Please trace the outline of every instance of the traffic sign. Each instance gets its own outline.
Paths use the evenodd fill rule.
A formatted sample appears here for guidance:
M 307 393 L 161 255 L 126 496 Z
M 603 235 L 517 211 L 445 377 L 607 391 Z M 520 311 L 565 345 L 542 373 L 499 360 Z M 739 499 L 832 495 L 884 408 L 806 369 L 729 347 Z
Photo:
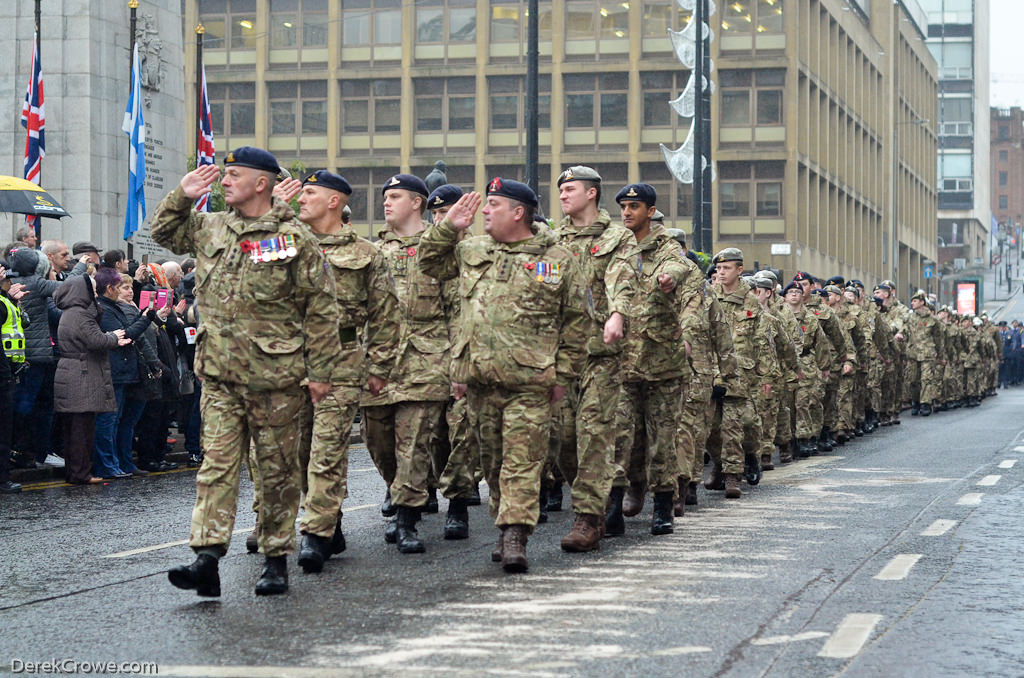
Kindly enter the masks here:
M 934 271 L 933 265 L 929 264 L 923 267 L 923 277 L 926 279 L 932 279 Z

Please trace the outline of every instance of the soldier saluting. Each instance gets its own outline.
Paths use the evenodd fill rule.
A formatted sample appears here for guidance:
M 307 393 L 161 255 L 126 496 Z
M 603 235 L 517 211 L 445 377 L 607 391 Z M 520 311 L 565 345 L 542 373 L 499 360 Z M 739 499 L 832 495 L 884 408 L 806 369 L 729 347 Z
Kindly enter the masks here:
M 310 396 L 317 403 L 330 391 L 331 363 L 341 351 L 334 281 L 316 241 L 285 202 L 271 196 L 280 167 L 273 155 L 263 149 L 242 147 L 227 155 L 223 183 L 228 212 L 202 213 L 191 210 L 194 201 L 207 192 L 221 171 L 212 164 L 186 174 L 177 188 L 163 200 L 154 213 L 152 232 L 154 241 L 178 254 L 196 254 L 196 298 L 205 319 L 197 337 L 195 369 L 203 381 L 202 407 L 204 460 L 197 476 L 197 497 L 192 516 L 190 543 L 198 558 L 191 565 L 173 568 L 167 573 L 172 585 L 197 591 L 200 596 L 220 596 L 218 559 L 226 553 L 234 525 L 241 466 L 252 444 L 260 482 L 259 544 L 267 560 L 255 589 L 257 596 L 287 592 L 286 555 L 295 549 L 295 522 L 300 496 L 299 448 L 302 434 L 299 414 Z M 300 384 L 308 378 L 309 397 Z

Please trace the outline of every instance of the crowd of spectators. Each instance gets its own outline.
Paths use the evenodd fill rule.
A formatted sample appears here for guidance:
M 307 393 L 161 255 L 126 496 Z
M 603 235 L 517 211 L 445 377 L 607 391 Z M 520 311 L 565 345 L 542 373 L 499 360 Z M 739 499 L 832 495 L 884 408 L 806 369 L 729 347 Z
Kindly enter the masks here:
M 0 256 L 0 323 L 3 329 L 3 351 L 0 355 L 0 493 L 19 492 L 22 486 L 10 480 L 10 468 L 63 468 L 67 483 L 96 484 L 111 480 L 125 480 L 179 467 L 164 457 L 177 440 L 170 435 L 184 435 L 188 466 L 199 466 L 202 459 L 199 437 L 199 383 L 193 372 L 195 338 L 199 320 L 194 297 L 194 261 L 130 261 L 122 250 L 102 251 L 90 242 L 77 242 L 70 248 L 58 239 L 38 242 L 32 229 L 22 228 Z

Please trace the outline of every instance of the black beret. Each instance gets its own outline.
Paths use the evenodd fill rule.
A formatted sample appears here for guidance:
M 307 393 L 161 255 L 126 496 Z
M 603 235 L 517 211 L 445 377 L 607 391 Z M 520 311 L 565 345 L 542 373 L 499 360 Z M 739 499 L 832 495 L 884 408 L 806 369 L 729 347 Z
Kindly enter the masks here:
M 457 186 L 450 184 L 444 184 L 433 190 L 428 197 L 427 202 L 427 207 L 432 210 L 454 205 L 463 194 L 463 190 Z
M 783 289 L 782 295 L 785 296 L 789 291 L 793 290 L 797 290 L 803 293 L 803 290 L 797 285 L 793 282 L 788 283 Z
M 533 207 L 538 207 L 538 202 L 537 197 L 533 190 L 526 184 L 521 182 L 509 179 L 503 179 L 500 177 L 496 177 L 487 185 L 487 196 L 494 195 L 505 197 Z
M 277 175 L 280 171 L 280 167 L 276 159 L 270 152 L 260 148 L 249 146 L 242 146 L 228 153 L 224 162 L 225 166 L 235 166 L 246 167 L 269 172 Z
M 348 181 L 342 176 L 325 169 L 321 169 L 314 172 L 303 181 L 303 186 L 308 185 L 320 186 L 350 195 L 352 194 L 352 189 Z
M 849 281 L 849 284 L 857 287 L 861 289 L 865 289 L 865 285 L 859 280 L 857 279 L 853 279 Z
M 656 205 L 657 197 L 657 193 L 653 186 L 645 183 L 637 183 L 624 186 L 615 197 L 615 201 L 620 204 L 625 201 L 635 200 L 644 203 L 649 207 Z
M 708 268 L 706 272 L 706 277 L 710 278 L 713 275 L 717 272 L 717 265 L 713 264 L 708 267 Z
M 835 285 L 841 288 L 846 286 L 846 280 L 841 276 L 836 275 L 832 277 L 827 280 L 827 284 Z
M 883 282 L 884 283 L 877 284 L 875 288 L 876 290 L 880 290 L 891 291 L 892 288 L 887 284 Z
M 829 298 L 828 297 L 828 293 L 823 289 L 816 289 L 818 290 L 813 290 L 812 289 L 811 294 L 816 294 L 820 296 L 825 299 Z
M 793 281 L 812 281 L 813 283 L 814 278 L 811 274 L 801 271 L 794 276 Z
M 387 180 L 382 188 L 382 195 L 387 191 L 393 189 L 401 189 L 410 191 L 421 194 L 425 199 L 429 193 L 426 185 L 423 180 L 416 176 L 408 174 L 396 174 Z

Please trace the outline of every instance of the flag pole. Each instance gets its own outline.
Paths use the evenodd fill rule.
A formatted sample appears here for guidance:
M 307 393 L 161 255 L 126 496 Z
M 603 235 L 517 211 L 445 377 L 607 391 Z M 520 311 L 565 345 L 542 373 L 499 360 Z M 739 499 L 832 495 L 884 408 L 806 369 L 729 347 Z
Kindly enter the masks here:
M 138 0 L 129 0 L 128 4 L 130 11 L 130 34 L 129 57 L 129 86 L 130 88 L 134 69 L 134 53 L 136 42 Z M 133 244 L 130 240 L 126 240 L 127 258 L 132 260 L 134 253 L 134 248 Z
M 204 111 L 203 110 L 202 92 L 203 68 L 202 56 L 203 48 L 203 36 L 205 32 L 205 28 L 201 22 L 195 27 L 196 39 L 196 65 L 195 69 L 196 85 L 196 134 L 195 138 L 196 142 L 196 169 L 199 165 L 199 150 L 202 133 L 202 127 L 201 122 Z
M 41 19 L 41 0 L 35 0 L 34 12 L 35 26 L 35 45 L 36 55 L 41 65 L 41 37 L 40 33 Z M 39 216 L 35 216 L 35 225 L 37 245 L 42 242 L 42 218 Z M 40 160 L 39 165 L 37 184 L 42 186 L 41 167 L 42 165 Z M 31 77 L 35 77 L 33 72 Z

